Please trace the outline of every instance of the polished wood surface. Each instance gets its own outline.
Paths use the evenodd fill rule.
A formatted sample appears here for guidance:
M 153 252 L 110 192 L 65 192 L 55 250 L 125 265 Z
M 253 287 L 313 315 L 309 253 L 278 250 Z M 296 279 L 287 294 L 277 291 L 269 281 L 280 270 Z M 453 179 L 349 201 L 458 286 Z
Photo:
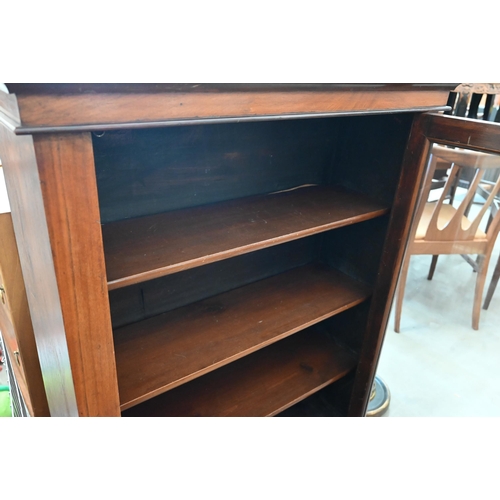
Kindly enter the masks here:
M 116 354 L 121 406 L 125 409 L 215 369 L 360 303 L 369 296 L 369 289 L 362 284 L 324 266 L 308 265 L 231 291 L 116 330 L 115 335 Z
M 78 413 L 82 416 L 119 415 L 119 406 L 113 343 L 105 270 L 91 139 L 89 134 L 47 135 L 35 137 L 34 143 L 48 229 L 64 324 L 65 336 L 71 363 L 71 371 L 78 403 Z
M 18 248 L 40 363 L 43 375 L 46 394 L 51 416 L 78 416 L 78 410 L 73 383 L 72 370 L 69 357 L 50 241 L 45 216 L 45 211 L 32 137 L 16 137 L 8 128 L 1 126 L 0 131 L 1 157 Z
M 352 416 L 364 414 L 385 330 L 390 303 L 421 170 L 414 148 L 426 148 L 421 125 L 414 127 L 404 162 L 403 156 L 412 120 L 426 110 L 442 110 L 452 86 L 405 85 L 245 86 L 67 85 L 14 85 L 7 86 L 16 94 L 0 95 L 1 149 L 16 232 L 51 415 L 119 415 L 121 409 L 136 404 L 127 411 L 153 409 L 160 399 L 211 380 L 234 368 L 233 380 L 254 356 L 270 356 L 287 343 L 307 338 L 299 349 L 303 353 L 316 342 L 308 336 L 310 324 L 326 333 L 331 340 L 347 346 L 354 362 L 337 376 L 353 375 L 344 385 Z M 117 267 L 127 268 L 128 240 L 139 247 L 149 242 L 148 228 L 138 228 L 144 237 L 121 235 L 123 245 L 109 252 L 115 243 L 106 239 L 107 224 L 133 224 L 136 216 L 168 218 L 177 213 L 213 209 L 229 199 L 263 195 L 303 184 L 320 184 L 327 192 L 334 184 L 372 199 L 376 207 L 352 216 L 317 221 L 301 227 L 275 204 L 269 212 L 278 214 L 274 233 L 267 235 L 269 221 L 247 224 L 229 246 L 217 247 L 222 233 L 215 230 L 207 240 L 217 245 L 207 249 L 202 235 L 197 248 L 187 237 L 172 262 L 148 265 L 139 270 L 139 282 L 111 290 L 113 313 L 121 326 L 112 333 L 108 292 L 110 258 L 114 252 L 125 260 Z M 273 362 L 267 372 L 255 367 L 248 378 L 242 373 L 241 413 L 274 414 L 337 379 L 335 375 L 316 378 L 309 386 L 300 374 L 320 364 L 273 371 Z M 315 244 L 278 264 L 274 254 L 262 259 L 263 269 L 253 276 L 240 272 L 210 287 L 210 275 L 224 262 L 279 248 L 290 252 L 295 243 L 312 238 Z M 256 373 L 271 382 L 267 400 L 247 383 Z M 169 252 L 172 233 L 144 252 Z M 202 226 L 196 216 L 200 236 L 211 227 L 212 217 Z M 257 223 L 260 230 L 245 242 L 247 230 Z M 118 279 L 137 276 L 134 269 L 118 273 Z M 176 274 L 163 276 L 164 267 L 178 266 Z M 265 122 L 280 124 L 282 119 L 291 122 L 289 127 L 270 127 Z M 170 135 L 174 148 L 162 145 L 162 137 Z M 320 271 L 322 262 L 340 271 Z M 256 396 L 251 411 L 244 401 L 252 400 L 252 390 Z M 220 222 L 234 221 L 229 210 Z M 126 150 L 129 138 L 140 146 Z M 328 347 L 318 348 L 316 353 L 328 356 Z M 341 415 L 347 415 L 347 404 L 338 406 Z M 178 142 L 183 127 L 187 143 Z M 304 261 L 313 265 L 287 269 Z M 181 235 L 189 224 L 174 228 Z M 207 177 L 201 168 L 217 170 Z M 240 121 L 252 122 L 243 132 Z M 272 392 L 273 379 L 282 389 Z M 367 288 L 351 278 L 366 280 Z M 287 372 L 295 384 L 282 379 Z M 324 365 L 335 366 L 332 356 Z M 323 225 L 335 224 L 320 234 Z
M 0 304 L 0 329 L 11 360 L 13 369 L 24 399 L 31 416 L 49 416 L 49 412 L 35 340 L 22 272 L 10 213 L 1 213 L 0 218 L 0 285 L 3 289 Z
M 267 247 L 369 219 L 387 213 L 387 208 L 362 196 L 339 189 L 315 186 L 302 188 L 282 193 L 238 200 L 113 223 L 103 226 L 103 234 L 109 290 L 121 287 Z
M 500 156 L 464 150 L 455 150 L 434 144 L 432 148 L 432 157 L 447 161 L 452 167 L 442 194 L 437 202 L 433 204 L 420 202 L 419 210 L 417 214 L 420 220 L 415 236 L 415 241 L 410 245 L 417 247 L 422 243 L 437 242 L 460 242 L 465 243 L 479 240 L 485 243 L 488 237 L 479 227 L 484 215 L 489 210 L 500 187 L 500 180 L 492 187 L 492 191 L 474 219 L 468 215 L 468 209 L 475 196 L 486 170 L 495 169 L 500 169 Z M 473 168 L 476 174 L 470 183 L 464 198 L 456 207 L 445 203 L 446 195 L 449 190 L 453 186 L 461 168 Z M 423 192 L 428 194 L 430 181 L 428 179 Z M 436 166 L 435 159 L 431 169 L 435 170 Z M 494 230 L 497 222 L 492 222 Z
M 138 284 L 112 290 L 109 295 L 113 326 L 115 328 L 139 321 L 250 284 L 316 261 L 319 250 L 322 245 L 322 234 L 302 239 L 198 267 L 178 273 L 171 274 L 158 279 L 145 281 Z M 334 263 L 330 266 L 335 267 Z
M 377 281 L 371 301 L 371 305 L 366 329 L 364 334 L 359 363 L 357 367 L 349 408 L 349 416 L 365 415 L 381 350 L 399 274 L 410 230 L 413 211 L 418 198 L 420 184 L 424 173 L 425 161 L 428 151 L 429 145 L 424 136 L 424 120 L 418 114 L 414 119 L 401 169 L 401 173 L 395 197 L 377 276 Z
M 124 412 L 123 416 L 213 416 L 245 416 L 249 417 L 266 416 L 273 416 L 344 376 L 355 367 L 356 358 L 351 352 L 336 343 L 324 332 L 312 327 L 242 359 L 136 407 Z
M 448 97 L 448 91 L 440 85 L 436 88 L 406 88 L 404 92 L 368 86 L 343 89 L 338 87 L 326 90 L 304 91 L 299 89 L 268 91 L 251 90 L 247 91 L 223 91 L 210 93 L 193 91 L 187 92 L 158 92 L 110 93 L 49 93 L 41 94 L 21 93 L 17 95 L 22 122 L 22 126 L 17 132 L 32 133 L 48 129 L 54 133 L 58 127 L 70 127 L 65 130 L 85 130 L 102 128 L 111 125 L 115 128 L 120 124 L 124 127 L 145 126 L 150 121 L 156 124 L 189 120 L 279 116 L 310 115 L 388 112 L 414 110 L 424 111 L 442 107 Z
M 422 115 L 425 123 L 425 134 L 429 141 L 461 148 L 467 148 L 488 153 L 500 154 L 500 143 L 498 139 L 499 124 L 494 122 L 489 122 L 432 113 Z

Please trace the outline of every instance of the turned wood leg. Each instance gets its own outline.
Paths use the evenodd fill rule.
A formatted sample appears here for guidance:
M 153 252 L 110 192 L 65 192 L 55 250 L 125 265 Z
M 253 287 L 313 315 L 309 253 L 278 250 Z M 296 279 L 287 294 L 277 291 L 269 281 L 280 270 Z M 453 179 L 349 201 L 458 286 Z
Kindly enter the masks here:
M 405 289 L 410 260 L 410 256 L 408 256 L 404 259 L 400 274 L 400 276 L 396 296 L 395 321 L 395 332 L 400 333 L 400 323 L 402 308 L 402 304 L 404 296 Z
M 491 253 L 486 256 L 481 256 L 478 263 L 479 265 L 476 282 L 473 309 L 473 313 L 472 326 L 474 330 L 478 330 L 479 326 L 479 322 L 481 307 L 482 296 L 490 257 Z
M 488 289 L 483 307 L 483 309 L 487 310 L 488 308 L 499 280 L 500 278 L 500 255 L 499 257 Z
M 436 266 L 439 255 L 433 255 L 432 258 L 431 265 L 429 271 L 428 277 L 427 278 L 428 280 L 432 280 Z

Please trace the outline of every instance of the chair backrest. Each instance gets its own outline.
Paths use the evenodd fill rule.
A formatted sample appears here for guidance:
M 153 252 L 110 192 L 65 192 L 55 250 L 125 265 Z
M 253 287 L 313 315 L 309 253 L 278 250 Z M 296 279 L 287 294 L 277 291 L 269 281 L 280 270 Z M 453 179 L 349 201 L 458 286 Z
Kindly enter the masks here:
M 500 168 L 500 155 L 477 152 L 472 150 L 449 148 L 434 143 L 431 150 L 429 169 L 426 175 L 423 194 L 418 211 L 418 217 L 422 214 L 436 166 L 441 159 L 448 163 L 451 169 L 442 193 L 433 210 L 424 240 L 433 241 L 470 241 L 474 239 L 477 233 L 479 226 L 485 215 L 493 206 L 493 202 L 500 189 L 500 179 L 493 185 L 484 204 L 473 219 L 466 217 L 473 202 L 481 182 L 485 173 L 492 169 Z M 464 197 L 451 217 L 442 218 L 441 212 L 448 193 L 457 179 L 461 168 L 473 169 L 475 173 Z M 500 211 L 490 223 L 486 235 L 487 240 L 497 233 L 500 222 Z M 447 223 L 442 227 L 444 219 Z M 448 214 L 453 213 L 448 210 Z

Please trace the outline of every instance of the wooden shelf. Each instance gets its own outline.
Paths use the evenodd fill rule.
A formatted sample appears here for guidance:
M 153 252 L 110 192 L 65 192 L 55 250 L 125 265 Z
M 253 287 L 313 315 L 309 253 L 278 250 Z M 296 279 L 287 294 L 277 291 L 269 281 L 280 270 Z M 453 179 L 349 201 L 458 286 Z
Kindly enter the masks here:
M 284 192 L 241 199 L 105 224 L 102 228 L 109 290 L 114 289 L 228 258 L 379 216 L 387 212 L 387 208 L 360 195 L 337 187 L 307 186 Z
M 355 367 L 356 359 L 354 354 L 337 344 L 315 326 L 290 337 L 200 378 L 124 412 L 124 416 L 273 416 L 344 376 Z
M 318 264 L 310 264 L 251 284 L 152 318 L 116 329 L 114 336 L 121 409 L 126 409 L 211 371 L 358 304 L 367 299 L 370 293 L 368 287 L 339 272 Z

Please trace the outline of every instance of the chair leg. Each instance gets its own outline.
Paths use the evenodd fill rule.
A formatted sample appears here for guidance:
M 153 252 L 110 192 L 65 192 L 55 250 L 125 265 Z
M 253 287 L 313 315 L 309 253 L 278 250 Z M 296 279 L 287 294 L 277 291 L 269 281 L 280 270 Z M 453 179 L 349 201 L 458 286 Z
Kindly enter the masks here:
M 479 253 L 476 258 L 476 265 L 479 266 L 481 258 L 481 256 Z M 473 272 L 477 272 L 478 271 L 474 268 L 473 267 Z
M 475 293 L 474 298 L 473 311 L 472 326 L 474 330 L 479 330 L 479 321 L 481 308 L 482 296 L 484 288 L 488 266 L 491 254 L 486 255 L 482 255 L 480 259 L 478 271 L 476 281 Z
M 398 285 L 396 294 L 395 317 L 395 332 L 400 333 L 400 324 L 402 308 L 402 303 L 403 301 L 406 283 L 410 260 L 410 255 L 404 258 L 401 270 Z
M 427 279 L 430 280 L 432 280 L 436 266 L 439 255 L 433 255 L 429 272 Z
M 483 309 L 487 310 L 488 308 L 499 280 L 500 278 L 500 255 L 494 271 L 490 284 L 488 289 L 483 307 Z

